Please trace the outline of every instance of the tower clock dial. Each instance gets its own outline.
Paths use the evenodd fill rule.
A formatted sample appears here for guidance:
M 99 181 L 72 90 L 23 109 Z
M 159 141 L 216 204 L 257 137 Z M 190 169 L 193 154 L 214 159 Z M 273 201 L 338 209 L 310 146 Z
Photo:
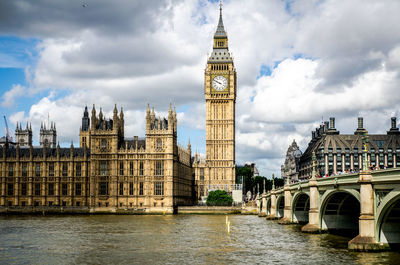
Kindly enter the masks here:
M 217 91 L 223 91 L 227 86 L 227 79 L 223 76 L 216 76 L 212 81 L 212 87 Z

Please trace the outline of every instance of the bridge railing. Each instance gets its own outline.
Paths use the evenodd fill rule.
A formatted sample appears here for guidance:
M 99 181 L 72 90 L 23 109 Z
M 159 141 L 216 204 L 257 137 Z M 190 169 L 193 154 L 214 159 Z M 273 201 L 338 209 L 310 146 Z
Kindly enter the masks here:
M 321 185 L 331 185 L 335 183 L 335 182 L 339 184 L 356 183 L 359 177 L 359 172 L 354 173 L 347 173 L 338 175 L 334 175 L 323 177 L 316 178 L 317 183 Z M 400 168 L 387 168 L 389 169 L 372 170 L 371 173 L 373 182 L 377 182 L 392 181 L 400 178 Z M 290 183 L 290 190 L 301 188 L 307 188 L 308 186 L 309 179 L 305 179 L 295 183 Z M 284 191 L 284 187 L 275 187 L 275 193 L 280 193 Z M 259 198 L 260 199 L 264 196 L 269 196 L 271 193 L 271 191 L 268 191 Z

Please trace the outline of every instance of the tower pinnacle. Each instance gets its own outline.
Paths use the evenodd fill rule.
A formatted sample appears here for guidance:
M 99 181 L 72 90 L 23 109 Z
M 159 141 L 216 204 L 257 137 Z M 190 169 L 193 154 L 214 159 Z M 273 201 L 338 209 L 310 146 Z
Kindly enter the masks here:
M 216 32 L 214 36 L 215 37 L 226 37 L 227 35 L 224 28 L 222 16 L 222 1 L 220 1 L 220 13 L 219 20 Z

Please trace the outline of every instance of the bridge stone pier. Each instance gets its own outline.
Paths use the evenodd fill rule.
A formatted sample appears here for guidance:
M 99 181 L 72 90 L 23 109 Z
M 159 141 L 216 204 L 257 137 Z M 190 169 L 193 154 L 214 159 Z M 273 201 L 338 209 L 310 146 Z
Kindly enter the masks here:
M 400 167 L 385 170 L 373 171 L 364 170 L 359 173 L 334 176 L 316 179 L 314 175 L 309 181 L 300 182 L 293 184 L 286 184 L 283 188 L 273 189 L 269 192 L 263 194 L 259 197 L 260 202 L 258 210 L 261 216 L 265 216 L 269 219 L 278 219 L 280 224 L 305 224 L 302 228 L 302 232 L 311 233 L 331 232 L 355 236 L 348 244 L 349 249 L 360 251 L 377 251 L 398 248 L 400 244 Z

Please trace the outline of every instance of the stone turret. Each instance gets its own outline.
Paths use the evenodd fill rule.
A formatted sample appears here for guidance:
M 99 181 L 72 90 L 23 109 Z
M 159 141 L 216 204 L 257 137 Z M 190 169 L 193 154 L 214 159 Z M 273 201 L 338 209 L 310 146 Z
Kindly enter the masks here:
M 22 124 L 17 122 L 17 126 L 15 132 L 15 138 L 16 144 L 18 144 L 21 146 L 28 146 L 32 145 L 32 130 L 30 125 L 29 127 L 27 122 L 26 124 L 26 128 L 24 129 L 22 129 Z
M 121 107 L 120 115 L 119 120 L 119 127 L 122 135 L 124 135 L 124 117 L 123 108 Z
M 115 104 L 113 112 L 113 129 L 114 131 L 118 131 L 119 129 L 119 121 L 118 112 L 116 104 Z
M 42 122 L 40 132 L 40 144 L 41 146 L 45 146 L 51 148 L 55 148 L 56 146 L 56 139 L 57 137 L 56 126 L 54 122 L 52 122 L 49 124 L 48 125 L 49 128 L 48 129 L 45 123 L 46 122 Z
M 148 104 L 146 112 L 146 131 L 150 130 L 151 118 L 151 113 L 149 104 Z
M 82 125 L 81 130 L 84 131 L 88 131 L 89 129 L 90 124 L 90 120 L 87 106 L 85 106 L 85 108 L 82 119 Z
M 86 147 L 90 146 L 90 121 L 89 114 L 87 106 L 85 106 L 85 107 L 82 119 L 82 125 L 80 129 L 79 135 L 80 139 L 80 147 Z M 92 121 L 96 119 L 94 118 L 93 119 L 93 115 L 95 117 L 95 109 L 93 104 L 92 117 Z
M 94 103 L 93 105 L 92 111 L 91 122 L 92 120 L 91 124 L 91 128 L 94 129 L 96 124 L 96 111 Z

